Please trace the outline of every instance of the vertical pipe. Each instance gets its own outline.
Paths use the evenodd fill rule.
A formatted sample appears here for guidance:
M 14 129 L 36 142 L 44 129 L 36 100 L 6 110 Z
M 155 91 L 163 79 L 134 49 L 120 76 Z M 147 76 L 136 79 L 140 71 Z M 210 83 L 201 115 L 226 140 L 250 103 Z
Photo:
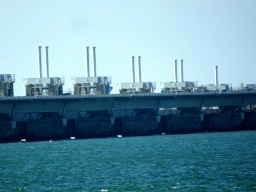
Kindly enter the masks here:
M 141 83 L 141 56 L 137 56 L 137 60 L 138 70 L 138 82 Z
M 181 58 L 180 63 L 180 82 L 183 82 L 183 60 Z
M 215 70 L 215 85 L 218 85 L 218 66 L 214 66 Z
M 42 78 L 42 74 L 41 61 L 41 46 L 38 46 L 38 66 L 39 78 Z
M 132 83 L 136 82 L 135 81 L 134 67 L 134 56 L 130 56 L 131 60 L 131 71 Z
M 89 48 L 87 45 L 86 50 L 86 77 L 90 77 L 89 64 Z
M 95 51 L 96 47 L 92 47 L 93 54 L 92 52 L 93 56 L 93 77 L 96 77 L 96 55 Z
M 49 78 L 49 65 L 48 52 L 48 48 L 50 47 L 46 46 L 45 47 L 45 69 L 46 77 Z
M 174 60 L 174 82 L 177 82 L 177 60 Z

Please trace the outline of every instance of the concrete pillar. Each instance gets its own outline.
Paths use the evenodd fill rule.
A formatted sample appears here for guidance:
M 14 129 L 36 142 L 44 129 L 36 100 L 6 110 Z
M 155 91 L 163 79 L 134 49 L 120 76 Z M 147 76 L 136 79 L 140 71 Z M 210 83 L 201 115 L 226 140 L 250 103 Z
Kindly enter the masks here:
M 62 122 L 63 126 L 67 126 L 67 119 L 66 118 L 62 118 Z
M 93 56 L 93 77 L 96 77 L 96 55 L 95 51 L 96 47 L 92 47 L 93 54 L 92 52 Z
M 89 47 L 86 47 L 86 77 L 90 77 L 89 64 Z
M 12 130 L 13 129 L 17 128 L 16 127 L 16 121 L 11 121 Z
M 46 46 L 45 47 L 45 69 L 46 77 L 49 78 L 49 65 L 48 52 L 48 48 L 50 47 Z
M 174 82 L 178 83 L 177 82 L 177 60 L 174 60 Z
M 134 56 L 130 56 L 131 60 L 131 71 L 132 83 L 136 82 L 135 81 L 135 77 L 134 68 Z
M 41 61 L 41 46 L 38 46 L 38 68 L 39 78 L 42 78 L 42 74 Z
M 137 56 L 137 60 L 138 70 L 138 82 L 141 83 L 141 59 L 140 61 L 141 57 L 142 56 Z

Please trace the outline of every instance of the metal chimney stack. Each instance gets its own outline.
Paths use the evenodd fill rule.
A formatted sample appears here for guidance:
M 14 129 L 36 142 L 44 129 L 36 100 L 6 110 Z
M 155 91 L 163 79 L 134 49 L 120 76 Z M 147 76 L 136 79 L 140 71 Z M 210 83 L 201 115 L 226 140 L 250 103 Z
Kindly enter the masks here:
M 183 82 L 183 60 L 181 58 L 180 63 L 180 82 Z
M 89 48 L 87 45 L 86 50 L 86 77 L 90 77 L 89 64 Z
M 131 69 L 132 83 L 136 82 L 135 81 L 135 77 L 134 68 L 134 56 L 130 56 L 131 60 Z
M 174 60 L 174 82 L 177 82 L 177 60 Z
M 215 70 L 215 85 L 218 85 L 218 66 L 214 66 Z
M 93 77 L 96 77 L 96 55 L 95 51 L 96 47 L 92 47 L 93 54 L 92 52 L 93 56 Z
M 138 70 L 138 82 L 141 83 L 141 59 L 140 61 L 141 57 L 142 56 L 137 56 L 137 60 Z
M 41 61 L 41 46 L 38 46 L 38 66 L 39 78 L 42 78 L 42 74 Z
M 46 46 L 45 47 L 45 69 L 46 77 L 49 78 L 49 66 L 48 53 L 48 48 L 50 47 Z

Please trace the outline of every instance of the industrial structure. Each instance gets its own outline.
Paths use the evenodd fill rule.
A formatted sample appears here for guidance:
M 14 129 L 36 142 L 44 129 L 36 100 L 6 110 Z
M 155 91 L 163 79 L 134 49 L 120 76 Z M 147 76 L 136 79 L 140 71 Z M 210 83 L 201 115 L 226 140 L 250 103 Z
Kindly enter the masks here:
M 154 91 L 156 88 L 156 86 L 154 82 L 141 82 L 141 56 L 137 56 L 138 75 L 138 82 L 135 82 L 135 78 L 134 61 L 134 56 L 131 56 L 131 76 L 132 82 L 130 83 L 119 83 L 118 85 L 118 89 L 120 94 L 127 94 L 144 93 L 154 93 Z
M 183 92 L 192 92 L 195 86 L 194 82 L 184 81 L 183 78 L 183 60 L 180 60 L 180 82 L 178 82 L 177 71 L 177 60 L 174 60 L 174 82 L 160 82 L 161 90 L 162 93 L 166 93 Z
M 9 96 L 14 96 L 13 83 L 15 83 L 15 75 L 11 74 L 0 74 L 0 97 Z
M 45 46 L 45 69 L 46 77 L 44 78 L 42 77 L 41 50 L 41 46 L 39 46 L 38 49 L 38 69 L 39 77 L 37 78 L 25 78 L 23 79 L 25 87 L 26 87 L 26 96 L 55 96 L 62 95 L 63 93 L 63 86 L 65 82 L 65 78 L 55 77 L 49 77 L 49 65 L 48 52 L 48 48 L 49 47 Z
M 97 76 L 96 73 L 96 53 L 95 51 L 96 47 L 92 47 L 93 67 L 93 75 L 94 76 L 90 77 L 89 63 L 89 47 L 86 47 L 86 77 L 78 77 L 72 78 L 72 83 L 74 87 L 74 95 L 85 95 L 104 94 L 109 94 L 110 92 L 111 77 L 103 76 Z
M 45 71 L 46 77 L 42 77 L 41 56 L 41 47 L 38 47 L 38 63 L 39 77 L 23 79 L 26 87 L 26 96 L 22 97 L 13 97 L 13 84 L 15 81 L 15 76 L 10 74 L 4 75 L 0 75 L 0 142 L 21 141 L 29 141 L 84 138 L 103 137 L 122 135 L 122 136 L 162 134 L 169 134 L 223 131 L 244 130 L 248 129 L 255 130 L 256 124 L 256 84 L 240 84 L 239 91 L 231 90 L 227 84 L 218 84 L 218 67 L 215 65 L 215 83 L 213 84 L 198 87 L 194 82 L 184 81 L 183 74 L 183 60 L 180 61 L 180 82 L 178 82 L 177 67 L 177 60 L 174 60 L 174 82 L 161 83 L 161 93 L 153 93 L 156 85 L 152 82 L 142 82 L 141 77 L 141 57 L 137 56 L 138 68 L 138 82 L 135 82 L 134 56 L 131 56 L 131 82 L 118 84 L 119 94 L 109 94 L 110 90 L 111 78 L 105 76 L 101 77 L 96 75 L 96 58 L 95 47 L 92 48 L 93 73 L 90 77 L 89 63 L 89 47 L 86 47 L 86 73 L 85 77 L 78 77 L 72 78 L 72 83 L 74 87 L 74 95 L 62 95 L 63 91 L 64 79 L 59 77 L 49 77 L 48 47 L 45 47 Z

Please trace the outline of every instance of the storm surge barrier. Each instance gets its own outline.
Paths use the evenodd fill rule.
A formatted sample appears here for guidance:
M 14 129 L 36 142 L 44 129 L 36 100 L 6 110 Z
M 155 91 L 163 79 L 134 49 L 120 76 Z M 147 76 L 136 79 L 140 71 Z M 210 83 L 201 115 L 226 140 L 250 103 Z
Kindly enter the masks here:
M 256 116 L 254 111 L 250 110 L 252 106 L 256 105 L 256 91 L 240 91 L 216 92 L 202 92 L 204 93 L 194 92 L 158 93 L 118 94 L 90 95 L 74 95 L 52 96 L 36 96 L 14 97 L 0 97 L 0 142 L 19 141 L 23 139 L 27 141 L 78 138 L 105 137 L 121 135 L 124 136 L 160 134 L 166 134 L 187 133 L 211 131 L 229 131 L 247 129 L 253 129 L 256 124 Z

